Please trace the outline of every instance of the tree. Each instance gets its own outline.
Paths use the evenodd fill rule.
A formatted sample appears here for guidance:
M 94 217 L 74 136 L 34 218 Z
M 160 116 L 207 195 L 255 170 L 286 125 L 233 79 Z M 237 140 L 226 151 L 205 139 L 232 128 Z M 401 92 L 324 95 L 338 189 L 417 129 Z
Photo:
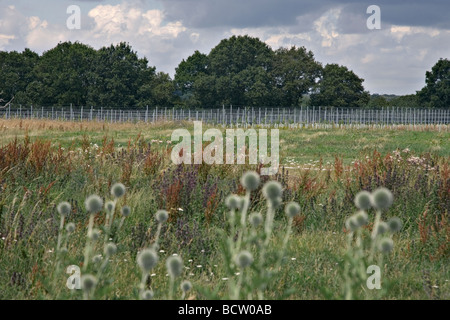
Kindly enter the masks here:
M 362 83 L 364 79 L 358 77 L 355 73 L 344 66 L 340 66 L 336 64 L 327 64 L 323 70 L 322 77 L 318 84 L 316 91 L 311 96 L 311 104 L 317 106 L 351 107 L 361 107 L 366 105 L 370 98 L 369 93 L 365 91 Z
M 305 47 L 296 48 L 292 47 L 289 49 L 285 48 L 281 48 L 276 51 L 274 61 L 272 74 L 277 91 L 277 96 L 278 104 L 284 106 L 297 106 L 301 105 L 303 96 L 309 93 L 314 87 L 321 74 L 322 68 L 321 64 L 315 61 L 312 51 L 307 51 Z
M 411 95 L 406 95 L 397 97 L 393 99 L 389 102 L 390 106 L 404 108 L 419 108 L 420 106 L 420 102 L 418 96 L 414 94 L 409 94 Z
M 425 106 L 433 108 L 450 108 L 450 60 L 441 58 L 432 68 L 432 70 L 426 72 L 426 86 L 421 90 L 417 92 L 418 97 L 420 102 L 424 104 Z

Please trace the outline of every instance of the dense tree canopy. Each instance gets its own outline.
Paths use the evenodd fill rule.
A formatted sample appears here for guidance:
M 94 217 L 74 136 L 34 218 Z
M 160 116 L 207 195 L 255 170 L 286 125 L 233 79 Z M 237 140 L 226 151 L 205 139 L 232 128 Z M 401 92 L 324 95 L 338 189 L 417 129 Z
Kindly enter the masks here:
M 369 95 L 363 85 L 363 80 L 346 67 L 328 63 L 325 67 L 316 61 L 313 53 L 304 47 L 293 47 L 274 50 L 257 38 L 246 36 L 233 36 L 223 40 L 207 54 L 197 51 L 179 63 L 173 81 L 167 73 L 157 72 L 146 58 L 139 58 L 136 52 L 126 43 L 104 47 L 98 50 L 81 43 L 64 42 L 40 55 L 28 49 L 21 52 L 0 52 L 0 97 L 4 103 L 15 97 L 14 104 L 45 106 L 65 106 L 70 105 L 115 108 L 171 107 L 175 106 L 207 108 L 225 106 L 295 107 L 303 105 L 346 107 L 421 107 L 450 108 L 450 60 L 441 58 L 426 75 L 426 86 L 416 94 L 398 97 L 386 95 Z
M 432 68 L 432 70 L 426 72 L 426 86 L 422 90 L 417 93 L 421 103 L 428 107 L 435 108 L 450 108 L 450 60 L 446 59 L 440 59 Z

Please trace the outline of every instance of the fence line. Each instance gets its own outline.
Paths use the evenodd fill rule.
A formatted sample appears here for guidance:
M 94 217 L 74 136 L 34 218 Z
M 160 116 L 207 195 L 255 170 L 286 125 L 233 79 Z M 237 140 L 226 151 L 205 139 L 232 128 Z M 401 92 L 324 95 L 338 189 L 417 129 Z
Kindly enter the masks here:
M 0 109 L 0 118 L 7 119 L 42 119 L 66 121 L 92 121 L 116 123 L 125 122 L 138 122 L 153 123 L 159 121 L 202 121 L 206 123 L 218 125 L 251 126 L 255 125 L 264 126 L 281 126 L 298 125 L 313 126 L 319 124 L 340 125 L 450 125 L 450 109 L 432 109 L 398 108 L 393 107 L 377 109 L 356 109 L 313 107 L 283 108 L 250 108 L 234 107 L 206 109 L 146 108 L 139 110 L 127 110 L 86 107 L 72 108 L 73 107 L 59 108 L 55 107 L 49 108 L 42 107 L 38 108 L 31 106 L 27 108 L 19 106 L 14 108 Z

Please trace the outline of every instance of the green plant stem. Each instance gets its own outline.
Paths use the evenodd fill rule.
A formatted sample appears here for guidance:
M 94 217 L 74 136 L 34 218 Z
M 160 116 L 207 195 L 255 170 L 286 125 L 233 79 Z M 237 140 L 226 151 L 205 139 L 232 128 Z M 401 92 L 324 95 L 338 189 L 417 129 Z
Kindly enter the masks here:
M 90 252 L 91 250 L 91 242 L 90 235 L 92 231 L 94 222 L 94 214 L 90 214 L 88 230 L 87 236 L 87 240 L 85 250 L 84 262 L 83 267 L 83 271 L 86 271 L 88 265 Z
M 240 229 L 237 243 L 236 248 L 236 253 L 240 251 L 241 246 L 244 235 L 246 232 L 247 213 L 249 205 L 250 199 L 250 191 L 247 191 L 246 194 L 243 208 L 242 208 L 240 225 Z

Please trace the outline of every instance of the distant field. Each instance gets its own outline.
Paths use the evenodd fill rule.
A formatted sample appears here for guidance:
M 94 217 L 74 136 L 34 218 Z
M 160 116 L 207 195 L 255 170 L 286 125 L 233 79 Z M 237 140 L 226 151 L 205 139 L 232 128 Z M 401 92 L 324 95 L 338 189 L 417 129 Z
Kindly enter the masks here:
M 83 299 L 81 291 L 72 292 L 65 287 L 67 276 L 61 268 L 70 265 L 83 265 L 89 217 L 83 204 L 87 196 L 96 193 L 107 200 L 111 198 L 110 188 L 114 182 L 121 181 L 127 188 L 126 196 L 118 201 L 118 206 L 128 205 L 132 214 L 124 220 L 111 238 L 117 245 L 117 251 L 102 270 L 99 264 L 91 263 L 88 272 L 99 276 L 98 288 L 91 299 L 138 299 L 141 275 L 136 263 L 137 252 L 154 240 L 158 226 L 153 216 L 159 208 L 169 212 L 169 221 L 161 229 L 159 264 L 152 271 L 146 286 L 154 291 L 156 299 L 168 299 L 169 284 L 164 260 L 175 253 L 183 258 L 184 266 L 181 278 L 177 280 L 188 279 L 194 287 L 185 298 L 196 299 L 229 298 L 228 291 L 241 282 L 241 299 L 258 299 L 259 293 L 256 265 L 246 270 L 244 279 L 239 280 L 242 271 L 226 268 L 231 258 L 224 257 L 223 236 L 236 242 L 240 232 L 233 234 L 227 224 L 229 211 L 225 205 L 225 198 L 232 193 L 244 196 L 245 192 L 238 181 L 245 170 L 257 170 L 256 166 L 201 165 L 177 167 L 170 162 L 170 137 L 174 129 L 185 127 L 192 131 L 192 125 L 187 123 L 127 124 L 0 120 L 0 270 L 0 299 Z M 262 177 L 262 183 L 274 178 L 283 185 L 283 204 L 297 201 L 302 211 L 292 222 L 292 233 L 285 251 L 281 250 L 288 224 L 283 207 L 276 210 L 273 234 L 267 253 L 267 271 L 276 272 L 276 278 L 268 284 L 263 297 L 270 299 L 343 299 L 344 286 L 351 280 L 344 278 L 349 236 L 346 219 L 357 211 L 353 202 L 355 194 L 361 190 L 372 191 L 381 186 L 390 189 L 395 197 L 392 207 L 383 213 L 382 220 L 397 216 L 403 223 L 403 230 L 391 236 L 395 244 L 393 251 L 382 259 L 383 290 L 368 290 L 360 285 L 355 288 L 355 299 L 450 299 L 449 245 L 450 227 L 447 220 L 450 207 L 450 132 L 441 132 L 425 127 L 421 131 L 368 129 L 364 130 L 320 129 L 280 129 L 281 164 L 288 170 L 272 178 Z M 67 251 L 63 257 L 56 255 L 60 219 L 55 207 L 62 201 L 70 201 L 73 210 L 64 223 L 75 223 L 75 232 L 61 240 Z M 260 186 L 250 197 L 249 212 L 261 212 L 265 217 L 267 209 Z M 256 258 L 262 253 L 257 239 L 243 241 Z M 104 233 L 105 214 L 99 213 L 95 218 L 94 226 Z M 363 241 L 370 241 L 371 222 L 358 235 Z M 94 254 L 103 254 L 102 238 L 92 248 Z M 250 235 L 260 235 L 264 227 L 245 230 Z M 284 252 L 279 264 L 269 265 L 279 252 Z M 181 292 L 177 288 L 175 298 L 181 298 Z

